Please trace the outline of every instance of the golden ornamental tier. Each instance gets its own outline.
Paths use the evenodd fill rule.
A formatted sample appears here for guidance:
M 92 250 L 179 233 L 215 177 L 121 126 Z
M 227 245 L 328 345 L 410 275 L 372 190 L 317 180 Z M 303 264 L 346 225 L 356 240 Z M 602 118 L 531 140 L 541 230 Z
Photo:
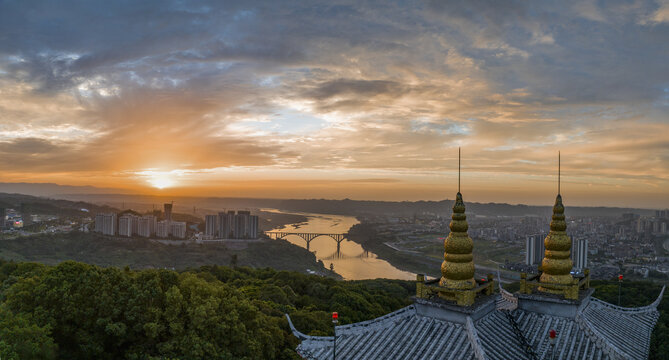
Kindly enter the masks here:
M 444 243 L 444 260 L 441 266 L 441 270 L 442 276 L 440 281 L 440 285 L 445 287 L 457 289 L 473 289 L 476 285 L 474 278 L 473 245 L 473 240 L 467 235 L 468 226 L 465 213 L 465 207 L 461 193 L 458 192 L 453 208 L 452 220 L 449 226 L 451 231 Z
M 570 273 L 573 267 L 573 263 L 570 257 L 571 249 L 571 239 L 566 233 L 566 223 L 564 213 L 564 208 L 560 194 L 557 194 L 556 201 L 553 210 L 552 220 L 550 226 L 550 232 L 544 241 L 545 249 L 545 255 L 542 264 L 542 274 L 540 278 L 542 285 L 539 289 L 546 292 L 553 293 L 559 293 L 559 287 L 555 286 L 551 288 L 551 284 L 563 285 L 572 284 L 573 278 Z

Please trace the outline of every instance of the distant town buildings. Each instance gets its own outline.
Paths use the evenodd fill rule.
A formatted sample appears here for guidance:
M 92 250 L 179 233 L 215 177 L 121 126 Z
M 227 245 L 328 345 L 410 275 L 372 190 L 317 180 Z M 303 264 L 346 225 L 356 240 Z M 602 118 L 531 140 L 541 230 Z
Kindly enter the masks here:
M 216 236 L 218 231 L 217 226 L 217 216 L 215 215 L 206 215 L 205 218 L 205 236 L 210 237 L 212 238 Z
M 139 223 L 137 235 L 144 237 L 149 237 L 155 233 L 157 224 L 157 218 L 152 215 L 147 215 L 139 218 Z
M 157 237 L 164 238 L 172 237 L 185 240 L 187 227 L 185 222 L 180 222 L 168 220 L 167 217 L 171 218 L 172 204 L 165 204 L 165 215 L 166 219 L 158 222 L 156 216 L 152 215 L 137 216 L 131 213 L 126 213 L 117 218 L 117 214 L 113 213 L 103 214 L 97 214 L 95 218 L 95 231 L 104 235 L 132 237 L 133 236 L 150 237 L 154 235 Z
M 169 236 L 170 232 L 170 225 L 168 221 L 166 220 L 162 220 L 164 221 L 159 221 L 157 224 L 156 231 L 156 235 L 157 237 L 166 238 Z
M 218 215 L 207 215 L 205 218 L 205 236 L 210 238 L 237 239 L 256 239 L 258 236 L 258 216 L 251 215 L 250 211 L 237 211 L 232 210 L 225 212 L 219 212 Z
M 19 229 L 23 227 L 24 223 L 23 219 L 22 214 L 13 209 L 0 208 L 0 228 Z
M 173 204 L 171 203 L 166 203 L 165 202 L 164 207 L 165 220 L 170 221 L 172 221 L 172 212 Z
M 170 233 L 173 237 L 181 239 L 184 239 L 186 236 L 186 223 L 184 222 L 176 222 L 172 221 L 171 223 L 170 221 Z
M 636 233 L 641 234 L 662 235 L 669 234 L 669 209 L 664 210 L 655 210 L 655 217 L 640 217 L 636 218 Z
M 545 250 L 544 240 L 547 234 L 543 233 L 532 235 L 526 237 L 526 250 L 525 265 L 540 265 L 543 259 Z
M 139 223 L 140 217 L 132 214 L 125 214 L 119 217 L 119 226 L 118 235 L 130 237 L 138 233 Z
M 588 263 L 588 238 L 573 238 L 572 240 L 571 257 L 573 264 L 574 269 L 580 271 L 586 268 Z
M 117 221 L 117 215 L 114 213 L 106 213 L 104 214 L 97 214 L 95 220 L 95 231 L 103 234 L 104 235 L 116 235 L 118 226 Z

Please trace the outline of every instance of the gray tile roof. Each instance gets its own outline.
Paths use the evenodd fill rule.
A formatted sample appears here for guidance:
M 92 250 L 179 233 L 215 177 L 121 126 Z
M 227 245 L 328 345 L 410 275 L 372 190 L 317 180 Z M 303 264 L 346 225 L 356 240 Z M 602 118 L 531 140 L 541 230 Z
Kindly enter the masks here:
M 662 295 L 651 305 L 641 308 L 623 308 L 592 298 L 580 308 L 575 317 L 561 317 L 523 310 L 509 306 L 508 294 L 504 294 L 507 300 L 498 299 L 498 307 L 476 321 L 467 315 L 465 323 L 450 322 L 418 314 L 414 304 L 379 318 L 349 325 L 337 326 L 337 359 L 531 359 L 520 343 L 505 312 L 512 315 L 518 327 L 536 354 L 538 359 L 550 358 L 551 348 L 548 333 L 550 329 L 556 330 L 555 359 L 646 359 L 649 351 L 650 335 L 659 315 L 656 308 Z M 294 328 L 288 317 L 293 334 L 302 340 L 296 351 L 306 359 L 332 359 L 333 337 L 317 337 L 304 335 Z

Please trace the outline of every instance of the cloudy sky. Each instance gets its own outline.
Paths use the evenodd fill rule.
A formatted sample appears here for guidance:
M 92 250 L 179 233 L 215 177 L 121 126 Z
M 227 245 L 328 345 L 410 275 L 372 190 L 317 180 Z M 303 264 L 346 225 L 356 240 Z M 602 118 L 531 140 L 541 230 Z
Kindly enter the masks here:
M 462 192 L 469 201 L 551 204 L 556 192 L 557 152 L 562 152 L 562 189 L 566 204 L 669 207 L 669 1 L 258 1 L 0 1 L 0 182 L 49 182 L 119 188 L 136 192 L 186 195 L 407 200 L 453 198 L 457 190 L 457 148 L 463 147 Z

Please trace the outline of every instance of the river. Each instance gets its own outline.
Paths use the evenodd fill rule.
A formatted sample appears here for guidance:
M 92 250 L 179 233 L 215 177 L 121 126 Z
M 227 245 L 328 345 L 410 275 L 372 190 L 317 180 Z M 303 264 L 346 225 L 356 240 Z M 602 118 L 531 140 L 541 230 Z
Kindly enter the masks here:
M 366 251 L 358 244 L 347 239 L 342 241 L 338 252 L 336 240 L 326 236 L 321 236 L 312 240 L 308 249 L 316 254 L 317 259 L 322 260 L 326 267 L 333 265 L 334 271 L 347 280 L 356 280 L 382 278 L 409 280 L 415 280 L 415 274 L 397 269 L 386 261 L 378 258 L 376 254 Z M 339 215 L 307 213 L 287 212 L 274 209 L 261 209 L 268 212 L 297 214 L 307 217 L 307 222 L 290 224 L 270 230 L 274 231 L 312 233 L 329 233 L 334 234 L 347 233 L 352 226 L 359 223 L 355 217 Z M 295 245 L 307 248 L 307 242 L 297 235 L 290 235 L 284 238 Z

